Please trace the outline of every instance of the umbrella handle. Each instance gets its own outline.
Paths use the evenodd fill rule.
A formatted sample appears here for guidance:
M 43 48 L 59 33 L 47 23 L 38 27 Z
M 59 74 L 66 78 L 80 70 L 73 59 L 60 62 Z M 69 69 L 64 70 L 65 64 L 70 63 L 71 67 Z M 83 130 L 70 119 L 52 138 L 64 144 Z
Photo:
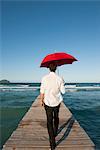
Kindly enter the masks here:
M 59 69 L 57 67 L 57 73 L 59 76 Z M 65 82 L 62 76 L 60 77 L 62 78 L 64 84 L 65 86 Z
M 57 66 L 57 73 L 59 76 L 59 70 Z

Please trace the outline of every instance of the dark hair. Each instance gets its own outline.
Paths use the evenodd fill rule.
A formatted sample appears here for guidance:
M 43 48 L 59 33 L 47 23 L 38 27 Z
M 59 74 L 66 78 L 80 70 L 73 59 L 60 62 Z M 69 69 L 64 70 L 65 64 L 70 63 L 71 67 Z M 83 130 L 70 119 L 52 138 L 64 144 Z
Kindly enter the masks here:
M 49 67 L 50 71 L 55 72 L 57 67 L 56 63 L 53 62 L 49 64 Z

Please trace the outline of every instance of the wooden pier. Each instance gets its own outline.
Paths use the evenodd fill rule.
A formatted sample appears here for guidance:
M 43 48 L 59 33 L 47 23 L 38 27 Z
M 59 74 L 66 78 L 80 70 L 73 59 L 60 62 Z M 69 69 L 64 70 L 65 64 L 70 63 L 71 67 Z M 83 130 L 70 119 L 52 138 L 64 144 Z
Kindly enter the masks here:
M 39 99 L 39 95 L 28 111 L 22 119 L 19 124 L 17 128 L 12 134 L 3 147 L 3 150 L 49 150 L 50 148 L 49 143 L 49 139 L 46 124 L 46 116 L 44 108 L 40 105 Z M 95 145 L 94 144 L 84 130 L 74 118 L 72 114 L 66 106 L 65 106 L 63 102 L 61 105 L 59 114 L 60 122 L 58 133 L 57 138 L 56 136 L 57 145 L 56 150 L 93 150 L 95 149 Z

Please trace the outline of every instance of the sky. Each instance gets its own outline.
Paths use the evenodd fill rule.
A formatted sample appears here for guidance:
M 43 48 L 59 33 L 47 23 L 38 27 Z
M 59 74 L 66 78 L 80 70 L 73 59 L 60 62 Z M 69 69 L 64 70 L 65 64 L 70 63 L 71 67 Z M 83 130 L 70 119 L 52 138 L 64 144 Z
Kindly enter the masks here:
M 12 82 L 40 82 L 42 77 L 50 71 L 46 68 L 40 68 L 40 64 L 43 58 L 47 55 L 51 53 L 58 52 L 65 52 L 74 56 L 78 61 L 70 65 L 65 65 L 58 68 L 60 77 L 63 77 L 66 82 L 100 82 L 100 1 L 56 1 L 31 1 L 23 0 L 21 1 L 9 0 L 1 1 L 1 17 L 0 15 L 1 25 L 0 29 L 1 33 L 1 48 L 0 46 L 1 52 L 1 79 L 6 79 Z

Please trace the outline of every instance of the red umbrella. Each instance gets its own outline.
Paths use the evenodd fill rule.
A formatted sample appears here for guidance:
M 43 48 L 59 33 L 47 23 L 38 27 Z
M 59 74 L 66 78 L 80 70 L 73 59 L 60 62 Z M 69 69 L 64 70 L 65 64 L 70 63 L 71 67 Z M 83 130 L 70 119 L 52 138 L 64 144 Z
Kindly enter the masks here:
M 58 52 L 60 53 L 55 53 L 47 55 L 42 61 L 40 67 L 47 67 L 48 68 L 50 63 L 54 62 L 58 65 L 56 66 L 60 66 L 66 64 L 71 64 L 75 61 L 77 61 L 77 59 L 72 56 L 68 54 L 63 52 Z

